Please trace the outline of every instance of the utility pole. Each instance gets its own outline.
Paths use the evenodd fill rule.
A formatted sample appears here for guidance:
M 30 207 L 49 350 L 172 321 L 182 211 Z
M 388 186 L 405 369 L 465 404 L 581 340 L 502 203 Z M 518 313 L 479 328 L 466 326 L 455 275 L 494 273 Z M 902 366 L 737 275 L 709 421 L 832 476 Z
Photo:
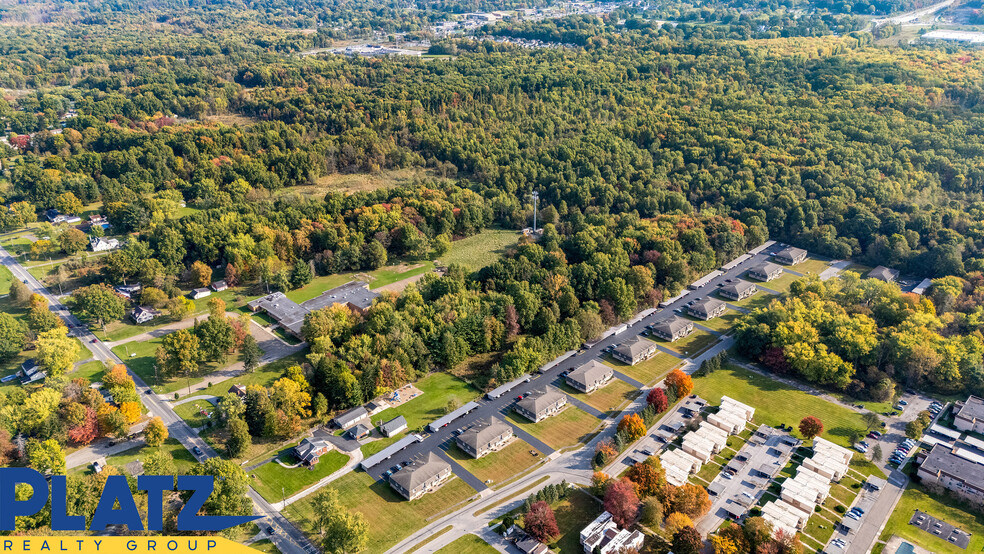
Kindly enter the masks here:
M 533 209 L 533 233 L 536 234 L 537 230 L 537 217 L 538 203 L 539 195 L 537 191 L 533 191 L 531 194 L 533 201 L 534 208 Z

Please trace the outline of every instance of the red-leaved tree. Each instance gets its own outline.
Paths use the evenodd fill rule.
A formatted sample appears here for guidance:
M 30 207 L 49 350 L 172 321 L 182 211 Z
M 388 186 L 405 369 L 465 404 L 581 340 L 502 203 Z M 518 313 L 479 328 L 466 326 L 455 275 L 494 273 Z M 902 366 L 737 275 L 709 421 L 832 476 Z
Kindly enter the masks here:
M 76 445 L 84 446 L 90 444 L 98 435 L 98 422 L 96 412 L 91 408 L 86 405 L 84 419 L 82 423 L 68 430 L 67 435 L 69 441 Z
M 651 406 L 659 413 L 665 412 L 668 408 L 668 399 L 664 389 L 660 387 L 653 387 L 647 395 L 647 404 Z
M 807 439 L 811 439 L 822 434 L 824 428 L 820 419 L 814 416 L 806 416 L 801 421 L 798 428 L 803 437 Z
M 544 501 L 537 501 L 532 504 L 529 510 L 524 516 L 524 528 L 526 532 L 534 538 L 543 543 L 547 543 L 551 542 L 552 538 L 559 535 L 559 530 L 554 513 L 550 506 Z
M 636 493 L 635 486 L 630 480 L 624 478 L 608 485 L 604 500 L 604 509 L 611 514 L 615 523 L 624 528 L 630 526 L 635 520 L 638 514 L 639 508 L 639 499 Z

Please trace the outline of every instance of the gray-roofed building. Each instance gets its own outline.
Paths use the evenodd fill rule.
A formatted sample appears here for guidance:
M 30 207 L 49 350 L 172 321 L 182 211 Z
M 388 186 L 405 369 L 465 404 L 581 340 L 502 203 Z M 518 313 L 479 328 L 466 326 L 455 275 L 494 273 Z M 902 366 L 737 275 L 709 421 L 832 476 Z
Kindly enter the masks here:
M 349 429 L 347 433 L 350 438 L 354 440 L 359 440 L 368 436 L 371 434 L 372 430 L 366 423 L 360 423 Z
M 204 287 L 200 288 L 193 289 L 189 295 L 191 298 L 196 300 L 205 297 L 210 296 L 212 292 L 209 288 Z
M 219 292 L 224 291 L 228 289 L 228 283 L 224 280 L 220 280 L 212 283 L 211 287 L 215 292 Z
M 984 465 L 955 454 L 959 450 L 943 444 L 937 444 L 929 453 L 918 468 L 918 475 L 924 485 L 928 483 L 936 483 L 953 492 L 979 503 L 984 497 Z
M 294 454 L 300 461 L 306 465 L 313 465 L 317 464 L 320 457 L 330 451 L 332 447 L 331 443 L 324 439 L 316 438 L 304 438 L 294 448 Z
M 474 458 L 479 458 L 498 449 L 513 437 L 513 428 L 498 418 L 492 417 L 487 420 L 479 420 L 468 427 L 456 437 L 456 442 L 459 448 Z
M 148 306 L 140 306 L 131 311 L 131 319 L 138 324 L 142 324 L 151 321 L 160 315 L 160 312 Z
M 808 253 L 806 250 L 790 246 L 775 253 L 774 258 L 777 262 L 787 265 L 794 265 L 806 260 Z
M 530 394 L 515 404 L 515 411 L 527 419 L 533 422 L 538 422 L 559 412 L 567 403 L 567 396 L 561 392 L 551 387 L 547 387 L 545 390 L 535 391 Z
M 739 301 L 752 296 L 758 291 L 757 286 L 753 283 L 739 279 L 735 282 L 724 286 L 719 289 L 719 293 L 726 298 L 736 301 Z
M 46 372 L 42 370 L 38 363 L 33 359 L 27 359 L 22 365 L 20 369 L 16 374 L 20 379 L 22 384 L 27 385 L 46 379 Z
M 361 312 L 370 307 L 379 294 L 368 289 L 368 284 L 360 281 L 352 281 L 323 293 L 319 296 L 299 304 L 288 298 L 281 292 L 276 292 L 252 301 L 247 304 L 251 311 L 264 311 L 285 329 L 295 336 L 303 339 L 302 329 L 305 318 L 308 313 L 338 304 L 345 305 L 354 311 Z
M 748 275 L 751 277 L 760 281 L 767 282 L 782 276 L 783 270 L 781 266 L 769 262 L 765 262 L 754 266 L 748 270 Z
M 955 409 L 953 426 L 960 431 L 972 431 L 980 433 L 984 433 L 984 399 L 971 395 L 967 399 L 957 411 Z
M 654 342 L 638 336 L 633 336 L 616 347 L 612 352 L 613 357 L 622 362 L 630 365 L 634 365 L 649 359 L 658 353 L 658 348 Z
M 380 425 L 380 431 L 387 437 L 391 437 L 407 429 L 408 425 L 404 416 L 400 415 Z
M 566 377 L 566 381 L 568 385 L 577 390 L 586 393 L 590 393 L 608 383 L 614 376 L 614 369 L 604 364 L 597 360 L 592 360 L 569 372 Z
M 872 278 L 888 282 L 894 282 L 899 277 L 900 273 L 898 270 L 893 269 L 882 266 L 878 266 L 871 270 L 867 275 L 868 278 Z
M 369 418 L 368 411 L 362 406 L 358 406 L 342 413 L 336 416 L 333 420 L 334 425 L 341 429 L 347 430 L 361 423 L 367 423 Z
M 687 307 L 687 311 L 694 317 L 705 320 L 710 320 L 723 314 L 727 308 L 725 303 L 719 300 L 709 297 L 693 302 L 694 303 Z
M 517 549 L 518 549 L 525 554 L 548 554 L 550 551 L 548 547 L 529 535 L 524 535 L 524 536 L 516 540 L 515 544 Z
M 687 336 L 693 331 L 694 327 L 693 322 L 677 316 L 672 317 L 654 324 L 653 329 L 653 333 L 660 338 L 671 342 Z
M 440 487 L 451 475 L 451 465 L 431 451 L 414 460 L 408 465 L 392 474 L 389 478 L 389 483 L 392 488 L 408 500 L 413 500 Z

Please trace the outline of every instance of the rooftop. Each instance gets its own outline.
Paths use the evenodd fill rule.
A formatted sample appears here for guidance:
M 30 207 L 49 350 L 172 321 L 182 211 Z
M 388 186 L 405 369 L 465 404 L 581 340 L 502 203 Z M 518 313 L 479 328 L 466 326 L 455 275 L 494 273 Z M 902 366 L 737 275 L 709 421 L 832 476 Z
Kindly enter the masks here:
M 491 417 L 487 420 L 480 420 L 468 427 L 458 436 L 458 440 L 477 450 L 482 447 L 493 442 L 497 437 L 507 432 L 512 432 L 512 427 L 496 417 Z
M 529 396 L 517 402 L 518 407 L 531 413 L 537 414 L 558 402 L 567 396 L 550 386 L 544 390 L 532 392 Z
M 655 345 L 653 342 L 635 335 L 621 344 L 614 350 L 623 356 L 632 359 L 644 355 L 653 349 Z
M 402 469 L 391 475 L 389 479 L 407 491 L 411 491 L 427 481 L 445 471 L 450 469 L 450 464 L 436 455 L 432 452 L 429 452 L 417 458 Z
M 604 364 L 597 360 L 592 360 L 569 372 L 567 378 L 580 383 L 589 383 L 594 381 L 604 375 L 610 372 L 614 372 L 613 368 Z
M 680 317 L 676 316 L 672 316 L 672 317 L 661 321 L 654 324 L 654 330 L 657 329 L 666 334 L 672 335 L 677 332 L 685 329 L 693 323 Z
M 984 421 L 984 399 L 971 395 L 963 404 L 959 411 L 954 416 L 963 419 Z

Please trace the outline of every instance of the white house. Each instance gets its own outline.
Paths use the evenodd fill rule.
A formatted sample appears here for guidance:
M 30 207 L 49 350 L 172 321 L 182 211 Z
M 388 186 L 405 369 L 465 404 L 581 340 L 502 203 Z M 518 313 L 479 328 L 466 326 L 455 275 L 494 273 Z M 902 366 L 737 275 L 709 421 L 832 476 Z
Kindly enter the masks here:
M 98 252 L 114 250 L 120 246 L 119 242 L 116 238 L 96 237 L 90 237 L 90 247 L 93 252 Z

